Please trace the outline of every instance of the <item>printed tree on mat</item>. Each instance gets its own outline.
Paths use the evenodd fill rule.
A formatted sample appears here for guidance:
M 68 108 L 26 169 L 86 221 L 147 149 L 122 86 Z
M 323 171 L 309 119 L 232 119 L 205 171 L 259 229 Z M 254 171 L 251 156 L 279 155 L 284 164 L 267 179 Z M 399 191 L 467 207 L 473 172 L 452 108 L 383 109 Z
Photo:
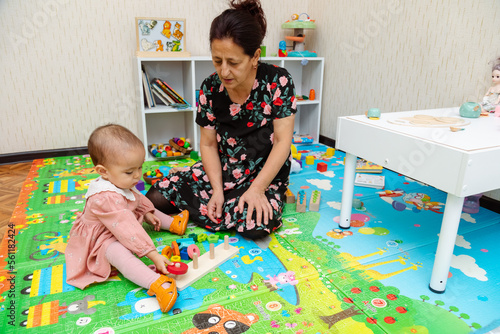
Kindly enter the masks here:
M 358 309 L 354 307 L 356 306 L 352 306 L 347 309 L 329 316 L 320 316 L 321 320 L 328 324 L 329 328 L 329 329 L 336 323 L 340 321 L 354 316 L 364 314 Z

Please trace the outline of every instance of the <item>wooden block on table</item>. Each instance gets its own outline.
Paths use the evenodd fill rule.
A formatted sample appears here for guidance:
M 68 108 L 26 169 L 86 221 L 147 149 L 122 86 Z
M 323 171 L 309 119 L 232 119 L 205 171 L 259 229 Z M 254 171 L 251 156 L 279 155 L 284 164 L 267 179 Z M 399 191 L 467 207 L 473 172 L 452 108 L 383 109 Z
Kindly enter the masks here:
M 300 190 L 297 195 L 297 201 L 296 208 L 296 212 L 306 212 L 306 204 L 307 206 L 306 198 L 306 194 L 304 190 Z
M 229 245 L 225 245 L 225 243 L 221 243 L 216 247 L 214 249 L 214 259 L 210 259 L 210 252 L 207 252 L 197 258 L 198 269 L 194 269 L 193 265 L 195 261 L 188 263 L 188 270 L 186 274 L 175 277 L 176 281 L 177 289 L 181 291 L 208 273 L 216 268 L 239 252 L 239 248 Z M 169 274 L 169 276 L 173 276 Z
M 314 190 L 311 195 L 311 196 L 309 204 L 309 210 L 312 211 L 319 211 L 319 208 L 321 196 L 321 192 L 318 190 Z

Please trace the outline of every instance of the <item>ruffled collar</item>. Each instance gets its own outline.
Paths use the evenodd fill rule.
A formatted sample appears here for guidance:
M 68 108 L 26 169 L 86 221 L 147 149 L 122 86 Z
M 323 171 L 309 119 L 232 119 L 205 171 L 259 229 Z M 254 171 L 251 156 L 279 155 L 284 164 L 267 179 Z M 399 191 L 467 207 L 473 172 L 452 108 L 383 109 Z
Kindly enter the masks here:
M 131 201 L 135 201 L 135 197 L 133 192 L 139 193 L 139 191 L 134 187 L 130 189 L 120 189 L 110 182 L 106 180 L 101 177 L 96 178 L 98 179 L 93 180 L 90 184 L 87 192 L 84 198 L 88 199 L 91 196 L 102 192 L 109 191 L 117 193 L 123 196 Z

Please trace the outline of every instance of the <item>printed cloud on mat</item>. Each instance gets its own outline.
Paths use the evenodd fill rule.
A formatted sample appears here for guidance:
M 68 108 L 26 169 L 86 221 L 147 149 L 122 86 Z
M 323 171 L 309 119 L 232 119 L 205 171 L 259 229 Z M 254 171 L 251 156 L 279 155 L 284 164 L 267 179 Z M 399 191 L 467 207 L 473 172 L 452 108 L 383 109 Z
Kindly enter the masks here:
M 487 281 L 488 279 L 486 276 L 486 271 L 478 266 L 474 258 L 467 255 L 461 255 L 457 256 L 453 255 L 451 263 L 451 267 L 455 268 L 461 271 L 467 276 L 474 278 L 481 281 Z
M 310 184 L 314 185 L 320 189 L 325 190 L 331 190 L 332 188 L 332 184 L 331 186 L 330 180 L 311 179 L 310 179 L 305 180 Z
M 332 208 L 335 209 L 340 210 L 341 208 L 341 202 L 329 201 L 331 202 L 327 202 L 327 205 Z

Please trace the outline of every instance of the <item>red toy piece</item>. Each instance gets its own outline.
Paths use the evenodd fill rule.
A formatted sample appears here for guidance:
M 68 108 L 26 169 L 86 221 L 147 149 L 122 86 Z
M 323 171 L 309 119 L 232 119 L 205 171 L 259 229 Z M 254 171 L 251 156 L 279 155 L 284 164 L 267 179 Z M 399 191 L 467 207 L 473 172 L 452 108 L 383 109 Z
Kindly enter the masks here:
M 317 171 L 322 172 L 326 172 L 328 167 L 327 168 L 327 164 L 322 162 L 319 162 L 317 165 Z
M 188 270 L 188 266 L 186 263 L 180 262 L 172 262 L 171 264 L 167 266 L 167 269 L 171 274 L 176 275 L 181 275 L 185 274 Z

